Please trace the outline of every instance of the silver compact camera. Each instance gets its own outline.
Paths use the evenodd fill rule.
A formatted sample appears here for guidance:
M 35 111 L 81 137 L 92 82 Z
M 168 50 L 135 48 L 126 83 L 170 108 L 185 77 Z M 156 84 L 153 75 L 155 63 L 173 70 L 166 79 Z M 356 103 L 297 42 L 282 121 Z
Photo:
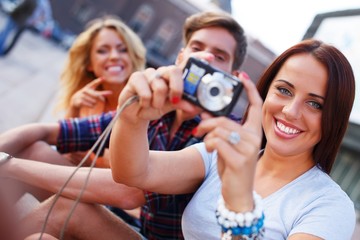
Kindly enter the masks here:
M 191 57 L 188 61 L 183 71 L 184 89 L 183 98 L 202 108 L 215 116 L 228 116 L 231 112 L 238 99 L 243 88 L 243 86 L 239 79 L 233 76 L 211 66 L 205 61 Z

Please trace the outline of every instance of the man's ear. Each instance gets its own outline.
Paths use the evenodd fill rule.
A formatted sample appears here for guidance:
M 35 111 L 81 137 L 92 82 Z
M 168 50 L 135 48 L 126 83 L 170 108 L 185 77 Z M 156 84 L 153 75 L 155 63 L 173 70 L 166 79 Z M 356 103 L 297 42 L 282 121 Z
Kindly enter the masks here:
M 238 77 L 240 73 L 240 70 L 233 70 L 232 73 L 232 75 Z
M 179 65 L 183 60 L 183 54 L 184 48 L 181 48 L 178 53 L 175 63 L 175 65 Z

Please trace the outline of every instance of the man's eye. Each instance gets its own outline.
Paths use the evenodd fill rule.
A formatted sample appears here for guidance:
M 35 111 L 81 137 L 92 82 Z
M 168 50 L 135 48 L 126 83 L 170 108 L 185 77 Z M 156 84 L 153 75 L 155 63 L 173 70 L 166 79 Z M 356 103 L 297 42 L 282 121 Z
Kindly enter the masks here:
M 202 50 L 198 47 L 193 47 L 190 49 L 194 52 L 198 52 Z
M 223 56 L 219 55 L 215 55 L 215 58 L 219 61 L 224 62 L 225 60 L 225 58 Z

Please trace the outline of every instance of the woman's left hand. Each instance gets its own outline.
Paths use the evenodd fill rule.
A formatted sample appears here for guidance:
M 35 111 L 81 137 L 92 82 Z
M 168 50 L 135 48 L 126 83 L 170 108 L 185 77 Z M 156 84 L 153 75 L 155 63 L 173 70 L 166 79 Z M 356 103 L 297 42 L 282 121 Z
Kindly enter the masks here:
M 212 151 L 217 150 L 218 156 L 218 172 L 222 182 L 222 193 L 225 201 L 228 208 L 235 211 L 245 211 L 252 210 L 253 206 L 253 195 L 252 197 L 255 170 L 262 138 L 262 115 L 261 111 L 262 105 L 262 100 L 253 82 L 249 80 L 246 74 L 240 74 L 240 78 L 249 97 L 249 106 L 246 120 L 242 126 L 231 119 L 224 117 L 210 118 L 202 121 L 197 129 L 198 134 L 207 134 L 204 140 L 208 151 Z

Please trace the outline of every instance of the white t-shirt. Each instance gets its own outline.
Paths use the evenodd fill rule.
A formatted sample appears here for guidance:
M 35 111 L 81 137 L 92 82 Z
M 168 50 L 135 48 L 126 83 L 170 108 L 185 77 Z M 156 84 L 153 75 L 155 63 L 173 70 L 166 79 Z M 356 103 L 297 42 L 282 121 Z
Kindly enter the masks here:
M 285 239 L 290 235 L 296 233 L 306 233 L 314 235 L 327 240 L 351 239 L 355 226 L 356 220 L 355 211 L 353 203 L 344 191 L 326 174 L 316 167 L 314 167 L 296 179 L 264 199 L 263 198 L 265 218 L 265 239 L 271 239 L 278 240 Z M 182 220 L 182 226 L 185 239 L 219 239 L 221 235 L 221 229 L 216 220 L 215 211 L 221 188 L 221 182 L 218 176 L 217 169 L 217 156 L 216 152 L 210 153 L 207 152 L 203 143 L 194 145 L 200 152 L 203 158 L 206 173 L 204 181 L 191 200 L 184 212 Z

